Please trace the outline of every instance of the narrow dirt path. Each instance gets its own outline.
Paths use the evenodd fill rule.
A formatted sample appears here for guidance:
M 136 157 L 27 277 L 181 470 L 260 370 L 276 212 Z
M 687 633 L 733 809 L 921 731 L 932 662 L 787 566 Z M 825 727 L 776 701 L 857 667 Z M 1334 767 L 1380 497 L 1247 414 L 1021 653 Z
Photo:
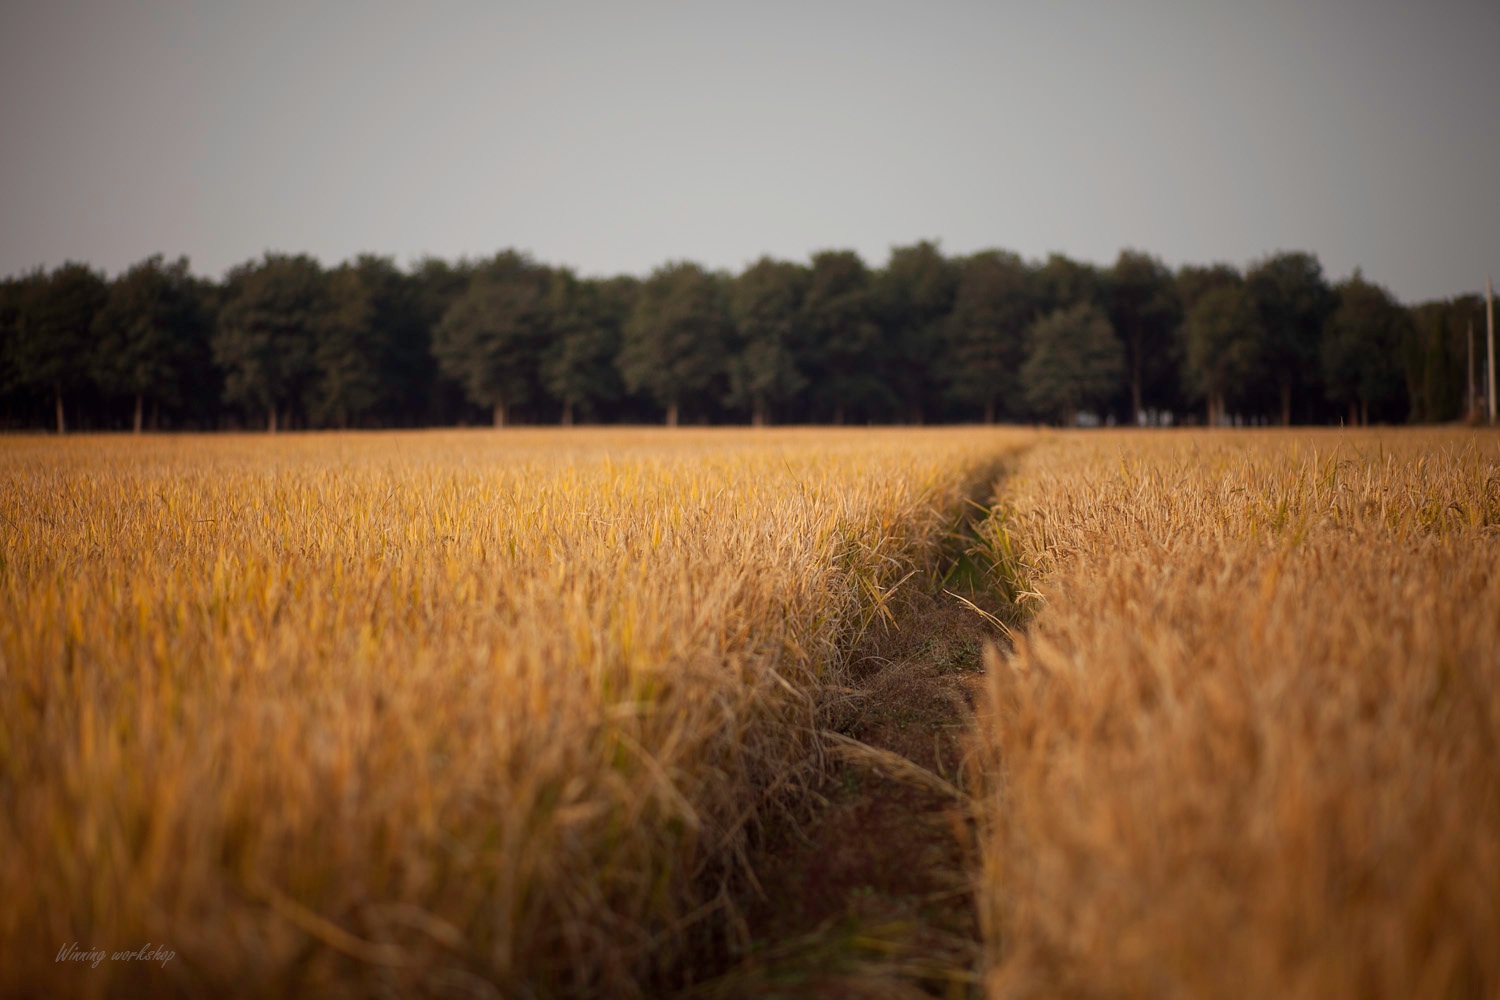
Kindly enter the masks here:
M 983 644 L 1004 641 L 993 626 L 955 597 L 940 591 L 907 599 L 898 627 L 869 646 L 858 673 L 858 690 L 825 739 L 836 765 L 810 800 L 804 822 L 773 832 L 754 861 L 764 893 L 746 913 L 755 947 L 740 963 L 693 995 L 711 997 L 856 998 L 977 997 L 979 942 L 971 892 L 975 860 L 970 820 L 963 799 L 963 764 L 972 704 L 981 680 Z M 950 587 L 983 607 L 984 596 Z

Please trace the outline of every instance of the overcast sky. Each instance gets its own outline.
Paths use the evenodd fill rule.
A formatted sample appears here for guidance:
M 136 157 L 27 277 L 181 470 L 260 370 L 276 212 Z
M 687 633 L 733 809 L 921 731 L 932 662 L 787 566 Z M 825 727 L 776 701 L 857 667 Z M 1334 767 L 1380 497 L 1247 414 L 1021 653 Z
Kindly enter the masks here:
M 367 250 L 397 258 L 483 256 L 510 245 L 589 274 L 643 273 L 671 258 L 737 270 L 763 253 L 800 260 L 817 249 L 852 247 L 877 266 L 894 246 L 930 237 L 952 254 L 999 246 L 1036 259 L 1054 251 L 1104 264 L 1130 246 L 1178 263 L 1247 262 L 1279 248 L 1313 250 L 1334 279 L 1359 266 L 1407 302 L 1477 289 L 1500 265 L 1500 1 L 1469 2 L 831 3 L 217 3 L 42 0 L 4 3 L 0 22 L 0 274 L 79 258 L 113 273 L 152 253 L 188 254 L 197 272 L 214 275 L 267 250 L 310 252 L 330 264 Z

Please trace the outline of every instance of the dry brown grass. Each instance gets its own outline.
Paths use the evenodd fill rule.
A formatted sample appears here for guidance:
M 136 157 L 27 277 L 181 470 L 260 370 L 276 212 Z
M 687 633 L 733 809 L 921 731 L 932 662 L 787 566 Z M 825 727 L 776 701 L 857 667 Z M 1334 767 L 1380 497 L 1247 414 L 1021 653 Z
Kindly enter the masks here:
M 988 994 L 997 997 L 1457 997 L 1500 996 L 1500 436 L 1447 430 L 1418 432 L 1065 435 L 1031 452 L 1009 485 L 1011 500 L 985 532 L 1012 594 L 1037 611 L 1013 658 L 991 657 L 991 707 L 982 750 L 991 781 L 983 805 L 982 915 L 989 952 Z
M 749 832 L 787 788 L 815 770 L 819 704 L 843 684 L 847 653 L 906 575 L 932 569 L 966 497 L 980 490 L 995 459 L 1031 435 L 977 430 L 882 432 L 598 432 L 581 431 L 223 438 L 0 440 L 0 992 L 75 995 L 122 993 L 543 995 L 633 991 L 672 982 L 687 951 L 736 932 L 729 892 Z M 92 969 L 53 961 L 61 946 L 110 949 L 165 943 L 178 956 L 163 967 L 107 961 Z

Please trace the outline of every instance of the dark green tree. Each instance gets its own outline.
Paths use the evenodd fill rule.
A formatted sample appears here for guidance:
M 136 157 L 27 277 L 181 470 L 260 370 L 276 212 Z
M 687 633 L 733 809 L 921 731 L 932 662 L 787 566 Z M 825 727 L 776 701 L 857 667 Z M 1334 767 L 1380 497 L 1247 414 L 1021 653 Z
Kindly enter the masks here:
M 1104 311 L 1089 303 L 1081 303 L 1071 307 L 1055 310 L 1036 322 L 1029 331 L 1029 354 L 1020 374 L 1026 401 L 1033 412 L 1068 425 L 1074 424 L 1079 410 L 1104 408 L 1117 386 L 1124 370 L 1123 351 Z
M 204 277 L 191 277 L 189 287 L 195 321 L 189 328 L 189 336 L 183 348 L 182 373 L 172 399 L 163 401 L 161 411 L 152 410 L 152 426 L 156 427 L 163 410 L 174 426 L 207 429 L 221 427 L 225 421 L 224 371 L 214 361 L 213 343 L 217 333 L 218 317 L 227 298 L 227 287 L 218 281 Z
M 1225 422 L 1230 405 L 1241 402 L 1262 371 L 1264 335 L 1254 303 L 1243 283 L 1236 280 L 1211 286 L 1196 297 L 1186 319 L 1186 381 L 1196 396 L 1206 402 L 1208 424 L 1214 427 Z
M 409 425 L 430 420 L 437 370 L 431 349 L 431 330 L 446 309 L 447 302 L 429 318 L 422 300 L 418 269 L 410 274 L 404 272 L 389 258 L 366 253 L 344 267 L 354 272 L 370 309 L 368 337 L 361 341 L 361 350 L 371 353 L 377 389 L 373 403 L 360 413 L 350 415 L 367 423 L 373 421 L 385 426 Z
M 741 273 L 731 287 L 730 310 L 735 346 L 728 367 L 730 405 L 750 409 L 754 426 L 765 425 L 772 408 L 792 402 L 807 385 L 799 352 L 805 298 L 811 276 L 808 269 L 800 265 L 764 257 Z
M 1229 264 L 1217 263 L 1204 266 L 1186 265 L 1179 269 L 1176 276 L 1176 289 L 1184 320 L 1205 294 L 1217 288 L 1241 286 L 1244 279 L 1236 268 Z
M 167 265 L 159 254 L 134 265 L 111 284 L 106 301 L 93 320 L 95 377 L 104 390 L 129 396 L 133 402 L 133 432 L 143 431 L 145 402 L 175 404 L 181 402 L 181 387 L 192 378 L 193 345 L 206 321 L 201 308 L 201 296 L 189 271 L 186 257 Z
M 707 395 L 716 380 L 724 374 L 728 326 L 726 280 L 694 264 L 681 262 L 664 265 L 653 272 L 641 287 L 633 313 L 625 328 L 617 365 L 626 386 L 632 392 L 645 392 L 666 410 L 666 425 L 677 426 L 682 405 Z
M 37 278 L 26 286 L 31 294 L 23 300 L 14 358 L 23 379 L 39 389 L 47 390 L 53 398 L 57 433 L 65 433 L 67 425 L 64 398 L 69 392 L 89 386 L 94 369 L 93 321 L 107 300 L 108 287 L 105 277 L 83 263 L 68 262 L 48 274 L 37 273 Z
M 0 421 L 0 428 L 8 428 L 17 417 L 18 408 L 24 413 L 34 401 L 37 394 L 34 387 L 28 385 L 21 373 L 15 356 L 19 339 L 24 306 L 33 293 L 30 285 L 46 279 L 39 271 L 27 275 L 7 278 L 0 282 L 0 400 L 3 400 L 4 414 Z
M 1403 357 L 1403 366 L 1413 421 L 1442 422 L 1468 418 L 1482 390 L 1476 390 L 1470 399 L 1470 329 L 1474 332 L 1474 381 L 1478 383 L 1483 366 L 1485 318 L 1483 299 L 1475 294 L 1424 303 L 1409 310 L 1413 321 L 1412 334 Z
M 1279 402 L 1279 419 L 1283 426 L 1291 425 L 1295 393 L 1310 399 L 1319 394 L 1319 365 L 1322 331 L 1336 304 L 1335 295 L 1324 278 L 1320 264 L 1315 256 L 1300 252 L 1282 252 L 1254 264 L 1245 275 L 1246 285 L 1257 313 L 1264 340 L 1262 357 L 1263 369 L 1273 383 Z
M 548 392 L 562 403 L 561 423 L 570 426 L 580 411 L 590 413 L 618 398 L 623 388 L 614 362 L 618 354 L 622 331 L 633 304 L 636 283 L 633 279 L 581 280 L 566 268 L 552 271 L 548 289 L 549 341 L 542 362 L 542 377 Z
M 939 396 L 938 359 L 943 346 L 945 322 L 952 309 L 959 282 L 958 267 L 942 255 L 936 243 L 923 241 L 909 246 L 893 248 L 887 266 L 875 276 L 874 306 L 885 340 L 886 382 L 901 399 L 908 422 L 921 424 Z
M 311 416 L 316 422 L 346 428 L 371 411 L 379 402 L 386 388 L 383 382 L 383 362 L 388 351 L 385 328 L 377 323 L 375 291 L 361 266 L 346 263 L 326 275 L 326 307 L 317 326 L 313 356 L 316 378 L 312 392 Z
M 104 278 L 84 264 L 68 262 L 45 276 L 38 273 L 25 282 L 17 311 L 17 321 L 10 348 L 11 363 L 19 383 L 52 395 L 57 433 L 66 433 L 65 394 L 89 382 L 94 354 L 92 333 L 94 318 L 108 299 L 109 287 Z
M 472 408 L 460 381 L 447 375 L 438 363 L 433 344 L 433 334 L 450 307 L 464 294 L 479 267 L 478 263 L 465 259 L 452 263 L 439 258 L 427 257 L 416 263 L 409 276 L 411 300 L 421 348 L 422 365 L 407 367 L 404 398 L 410 400 L 419 421 L 444 424 L 459 422 Z
M 1325 328 L 1322 351 L 1323 371 L 1330 400 L 1347 405 L 1350 424 L 1368 425 L 1373 407 L 1378 415 L 1393 416 L 1405 404 L 1400 363 L 1404 343 L 1413 335 L 1411 315 L 1382 287 L 1366 281 L 1357 268 L 1352 277 L 1337 287 L 1338 304 Z M 1404 411 L 1396 419 L 1405 419 Z
M 810 339 L 806 353 L 811 385 L 810 399 L 815 411 L 839 425 L 847 419 L 872 419 L 895 403 L 896 396 L 884 379 L 884 343 L 880 327 L 875 321 L 871 273 L 855 251 L 821 251 L 812 257 L 808 288 L 803 301 L 804 325 Z
M 1130 422 L 1137 422 L 1150 409 L 1167 409 L 1180 395 L 1175 384 L 1181 363 L 1178 335 L 1181 323 L 1181 312 L 1174 275 L 1157 259 L 1139 251 L 1122 250 L 1107 277 L 1109 317 L 1125 348 L 1130 404 Z
M 475 272 L 466 291 L 450 307 L 433 333 L 433 350 L 443 372 L 461 383 L 470 402 L 491 410 L 495 427 L 505 427 L 511 407 L 528 404 L 539 381 L 539 367 L 548 324 L 548 272 L 525 255 L 506 250 Z
M 1052 253 L 1042 265 L 1033 271 L 1033 296 L 1040 316 L 1081 304 L 1091 304 L 1108 311 L 1107 277 L 1091 264 L 1074 260 L 1062 254 Z
M 985 423 L 993 423 L 999 411 L 1013 417 L 1022 414 L 1019 372 L 1026 358 L 1027 332 L 1036 318 L 1029 269 L 1016 254 L 988 250 L 959 262 L 960 277 L 952 311 L 947 318 L 940 371 L 950 397 L 981 409 Z
M 227 402 L 266 414 L 267 428 L 272 433 L 287 422 L 317 375 L 314 359 L 315 340 L 328 312 L 327 287 L 321 265 L 306 255 L 289 256 L 268 253 L 263 260 L 243 266 L 230 274 L 213 339 L 213 358 L 225 374 L 224 395 Z
M 1449 339 L 1447 302 L 1425 302 L 1411 309 L 1412 336 L 1403 346 L 1401 364 L 1411 406 L 1410 418 L 1413 423 L 1442 419 L 1435 414 L 1447 408 L 1448 386 L 1444 385 L 1445 378 L 1454 367 L 1447 355 Z M 1456 414 L 1462 407 L 1462 383 L 1456 379 L 1452 387 Z

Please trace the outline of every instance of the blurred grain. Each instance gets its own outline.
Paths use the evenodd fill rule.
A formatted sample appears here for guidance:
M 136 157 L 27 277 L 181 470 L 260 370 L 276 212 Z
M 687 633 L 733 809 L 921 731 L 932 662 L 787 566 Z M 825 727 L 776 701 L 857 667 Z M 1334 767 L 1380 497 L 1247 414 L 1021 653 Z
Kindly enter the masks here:
M 0 440 L 0 990 L 7 994 L 494 995 L 635 994 L 679 977 L 684 956 L 737 933 L 733 902 L 748 833 L 821 766 L 815 732 L 861 633 L 882 626 L 884 598 L 911 571 L 933 571 L 970 496 L 984 496 L 997 460 L 1032 435 L 1006 431 L 582 431 Z M 179 956 L 163 968 L 105 961 L 93 969 L 53 961 L 61 946 L 111 949 L 166 943 Z
M 981 913 L 989 953 L 987 991 L 993 997 L 1492 997 L 1500 992 L 1500 436 L 1458 430 L 1056 435 L 1027 455 L 981 537 L 1006 591 L 1034 616 L 1013 655 L 990 654 L 990 697 L 980 750 L 983 762 Z

